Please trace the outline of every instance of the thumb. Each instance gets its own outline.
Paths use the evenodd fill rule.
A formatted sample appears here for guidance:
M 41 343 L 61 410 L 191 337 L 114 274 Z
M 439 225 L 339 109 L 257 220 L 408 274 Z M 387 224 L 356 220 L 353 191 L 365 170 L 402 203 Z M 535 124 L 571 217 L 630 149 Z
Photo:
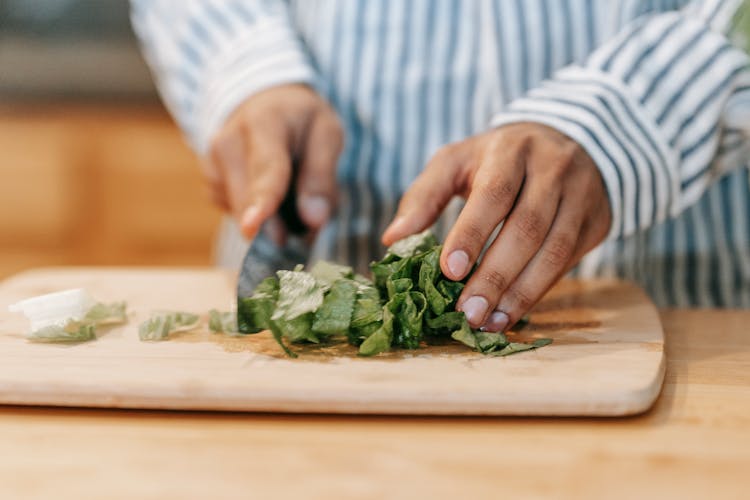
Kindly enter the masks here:
M 343 144 L 343 133 L 335 115 L 331 113 L 318 113 L 310 125 L 309 131 L 304 144 L 297 181 L 297 209 L 304 223 L 310 228 L 318 229 L 324 225 L 330 217 L 336 204 L 337 195 L 336 180 L 336 168 Z
M 415 180 L 402 197 L 395 218 L 386 229 L 382 237 L 382 242 L 388 246 L 392 245 L 395 241 L 428 228 L 435 222 L 454 195 L 458 193 L 460 171 L 464 161 L 465 152 L 453 146 L 448 146 L 440 149 L 428 163 L 424 170 Z

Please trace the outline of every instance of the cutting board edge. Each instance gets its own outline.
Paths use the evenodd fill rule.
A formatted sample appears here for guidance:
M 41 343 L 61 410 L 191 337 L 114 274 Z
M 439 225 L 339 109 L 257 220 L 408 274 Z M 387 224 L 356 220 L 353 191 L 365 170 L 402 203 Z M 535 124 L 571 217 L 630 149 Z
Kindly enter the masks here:
M 382 399 L 375 401 L 356 398 L 341 401 L 340 396 L 319 397 L 315 400 L 289 400 L 288 396 L 257 398 L 252 401 L 245 398 L 229 399 L 224 395 L 215 400 L 204 396 L 165 397 L 123 396 L 115 395 L 103 396 L 97 391 L 93 394 L 81 388 L 66 393 L 64 398 L 37 390 L 19 391 L 18 385 L 8 393 L 0 392 L 0 406 L 38 406 L 84 408 L 111 408 L 141 410 L 176 411 L 214 411 L 260 413 L 355 415 L 484 416 L 548 417 L 561 416 L 621 417 L 641 414 L 649 410 L 657 400 L 662 389 L 666 370 L 665 356 L 662 351 L 659 367 L 651 383 L 611 399 L 598 398 L 596 403 L 583 397 L 574 399 L 567 397 L 552 402 L 484 401 L 471 404 L 473 411 L 466 411 L 468 401 L 459 399 L 434 399 L 430 401 L 421 401 L 398 399 Z

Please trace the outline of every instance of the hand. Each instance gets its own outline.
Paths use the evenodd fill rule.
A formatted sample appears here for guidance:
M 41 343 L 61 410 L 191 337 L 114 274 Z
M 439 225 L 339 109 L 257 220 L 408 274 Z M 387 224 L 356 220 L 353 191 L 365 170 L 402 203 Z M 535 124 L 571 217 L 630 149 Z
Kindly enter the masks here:
M 295 188 L 297 193 L 297 209 L 303 222 L 312 229 L 319 229 L 330 217 L 336 202 L 336 166 L 343 142 L 343 133 L 335 112 L 318 94 L 305 85 L 291 84 L 272 88 L 249 97 L 232 115 L 213 139 L 204 170 L 214 202 L 222 209 L 233 214 L 239 222 L 243 234 L 249 239 L 254 238 L 264 221 L 276 214 L 287 192 L 292 178 L 294 161 L 300 164 Z
M 494 230 L 504 221 L 498 236 L 488 249 L 457 302 L 457 309 L 463 311 L 472 327 L 498 332 L 512 325 L 540 299 L 546 291 L 588 251 L 604 239 L 612 222 L 605 186 L 594 162 L 577 143 L 552 128 L 532 123 L 520 123 L 499 128 L 442 148 L 430 161 L 425 169 L 402 198 L 397 215 L 382 237 L 386 246 L 405 236 L 421 231 L 433 224 L 453 195 L 466 197 L 466 204 L 446 239 L 440 261 L 442 272 L 451 279 L 460 280 L 467 276 Z

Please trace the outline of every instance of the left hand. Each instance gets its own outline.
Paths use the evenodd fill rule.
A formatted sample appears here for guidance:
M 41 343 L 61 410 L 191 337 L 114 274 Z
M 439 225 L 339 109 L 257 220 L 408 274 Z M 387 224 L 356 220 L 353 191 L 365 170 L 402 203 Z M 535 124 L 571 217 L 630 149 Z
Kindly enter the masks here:
M 468 200 L 445 242 L 440 261 L 443 274 L 454 280 L 460 280 L 468 275 L 496 227 L 504 221 L 502 228 L 464 289 L 456 308 L 463 311 L 472 327 L 500 332 L 514 324 L 543 296 L 546 291 L 590 250 L 604 239 L 610 228 L 611 216 L 606 188 L 596 165 L 579 144 L 554 129 L 536 123 L 519 123 L 502 127 L 441 148 L 402 198 L 396 217 L 383 235 L 383 243 L 389 245 L 397 240 L 431 226 L 454 195 L 462 196 Z

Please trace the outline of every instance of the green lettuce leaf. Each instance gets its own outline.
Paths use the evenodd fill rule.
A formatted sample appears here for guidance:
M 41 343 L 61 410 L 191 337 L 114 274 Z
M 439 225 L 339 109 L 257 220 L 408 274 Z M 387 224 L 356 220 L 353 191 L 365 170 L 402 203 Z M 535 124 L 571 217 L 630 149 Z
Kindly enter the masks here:
M 541 338 L 535 340 L 531 343 L 522 343 L 512 342 L 499 351 L 492 353 L 492 355 L 499 356 L 506 356 L 534 349 L 548 345 L 553 342 L 551 338 Z
M 223 333 L 234 334 L 239 333 L 237 314 L 233 312 L 223 312 L 213 309 L 209 310 L 209 317 L 208 326 L 210 331 L 214 333 Z
M 178 311 L 164 311 L 155 313 L 148 319 L 139 325 L 139 338 L 143 341 L 157 341 L 166 340 L 170 334 L 179 331 L 188 331 L 194 329 L 199 324 L 199 316 L 196 314 Z
M 349 266 L 345 266 L 332 263 L 325 261 L 319 261 L 311 268 L 310 273 L 317 281 L 321 285 L 326 289 L 328 289 L 337 281 L 341 279 L 350 279 L 354 278 L 353 269 Z
M 83 319 L 83 321 L 90 322 L 97 326 L 121 324 L 127 322 L 127 312 L 126 314 L 127 304 L 123 301 L 118 302 L 106 303 L 96 303 L 86 314 Z
M 271 317 L 275 309 L 279 291 L 279 283 L 277 278 L 273 277 L 268 277 L 261 282 L 256 288 L 251 297 L 241 299 L 238 304 L 238 328 L 241 333 L 257 333 L 264 330 L 271 329 Z
M 377 330 L 376 330 L 363 341 L 359 349 L 359 355 L 364 356 L 372 356 L 389 350 L 393 340 L 394 308 L 398 308 L 399 304 L 392 299 L 386 305 L 383 309 L 383 319 L 382 323 Z
M 279 280 L 278 298 L 275 309 L 271 317 L 272 320 L 282 319 L 289 321 L 307 313 L 313 313 L 322 305 L 324 296 L 325 290 L 311 274 L 303 271 L 291 271 L 281 270 L 277 272 Z
M 65 325 L 49 325 L 38 329 L 30 333 L 27 338 L 32 342 L 43 343 L 73 343 L 89 341 L 96 338 L 96 331 L 95 324 L 90 322 L 70 320 Z
M 359 287 L 357 283 L 349 279 L 339 279 L 333 282 L 321 305 L 314 314 L 314 320 L 312 326 L 314 332 L 326 335 L 346 334 L 350 327 L 355 303 Z
M 421 292 L 405 292 L 397 296 L 402 297 L 396 315 L 394 327 L 394 344 L 399 347 L 410 349 L 417 349 L 422 339 L 422 331 L 423 317 L 426 307 L 426 300 L 424 296 Z
M 101 328 L 121 324 L 127 322 L 127 307 L 126 302 L 114 302 L 112 303 L 95 303 L 80 320 L 70 319 L 62 324 L 52 324 L 32 331 L 27 337 L 31 342 L 58 343 L 69 343 L 89 341 L 96 339 L 97 330 Z
M 402 259 L 410 257 L 429 250 L 438 245 L 436 238 L 429 229 L 421 233 L 409 236 L 394 243 L 387 251 L 386 258 L 389 256 L 395 256 Z

